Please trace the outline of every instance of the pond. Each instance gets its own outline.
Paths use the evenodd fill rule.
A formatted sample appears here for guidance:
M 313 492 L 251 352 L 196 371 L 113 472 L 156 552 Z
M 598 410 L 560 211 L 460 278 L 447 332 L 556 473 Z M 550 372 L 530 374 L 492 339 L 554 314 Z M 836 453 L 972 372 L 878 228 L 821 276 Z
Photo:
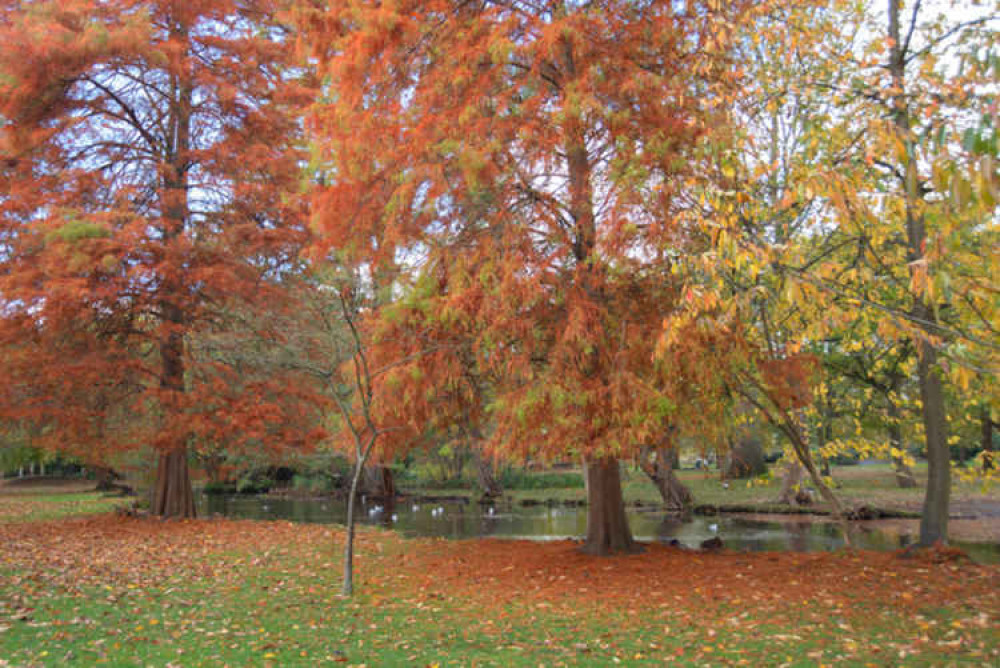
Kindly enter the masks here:
M 486 506 L 460 501 L 419 501 L 401 499 L 391 506 L 370 502 L 361 504 L 357 516 L 359 522 L 389 528 L 411 537 L 423 536 L 457 539 L 483 537 L 538 540 L 580 539 L 586 531 L 586 508 L 560 506 Z M 789 515 L 750 516 L 734 514 L 713 516 L 696 516 L 685 523 L 663 512 L 629 508 L 629 522 L 633 533 L 639 541 L 669 543 L 674 540 L 687 547 L 697 548 L 702 541 L 717 536 L 723 540 L 726 548 L 735 551 L 831 551 L 845 545 L 842 527 L 817 516 Z M 265 496 L 240 496 L 204 495 L 199 498 L 198 509 L 203 516 L 217 514 L 233 518 L 277 520 L 312 523 L 345 523 L 346 501 L 331 499 L 295 499 Z M 851 546 L 861 549 L 884 551 L 898 550 L 914 541 L 917 522 L 896 522 L 869 521 L 849 524 Z M 1000 564 L 1000 543 L 953 542 L 978 562 Z

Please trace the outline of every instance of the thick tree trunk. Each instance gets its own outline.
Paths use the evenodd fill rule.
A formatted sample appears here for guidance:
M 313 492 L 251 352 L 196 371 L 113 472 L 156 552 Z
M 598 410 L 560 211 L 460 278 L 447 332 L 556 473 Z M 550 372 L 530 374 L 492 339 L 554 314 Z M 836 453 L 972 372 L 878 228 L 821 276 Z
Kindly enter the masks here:
M 160 341 L 160 387 L 164 390 L 166 427 L 167 431 L 177 435 L 160 452 L 151 513 L 163 517 L 195 517 L 195 512 L 187 459 L 187 437 L 181 428 L 185 416 L 179 412 L 176 401 L 185 391 L 185 330 L 187 320 L 183 305 L 189 298 L 190 293 L 181 277 L 182 267 L 163 272 L 158 301 L 161 322 Z M 191 147 L 191 120 L 194 91 L 192 86 L 175 79 L 172 83 L 170 111 L 166 118 L 171 144 L 164 147 L 166 164 L 162 174 L 163 242 L 169 254 L 179 249 L 175 245 L 183 237 L 190 216 L 188 175 L 190 166 L 188 152 Z M 179 23 L 171 27 L 171 37 L 184 44 L 188 41 L 188 27 Z
M 942 382 L 936 362 L 937 353 L 929 342 L 923 341 L 920 345 L 921 349 L 918 370 L 928 462 L 928 479 L 921 519 L 919 545 L 926 547 L 939 543 L 946 543 L 948 539 L 948 522 L 950 499 L 950 454 L 947 438 L 947 427 Z
M 476 449 L 476 459 L 477 479 L 481 490 L 483 499 L 489 499 L 498 498 L 503 495 L 503 487 L 499 480 L 496 476 L 493 464 L 489 457 L 484 456 L 478 447 Z
M 192 518 L 196 516 L 188 465 L 186 436 L 180 435 L 173 447 L 160 454 L 151 510 L 152 515 L 163 517 Z M 163 303 L 164 317 L 171 326 L 161 341 L 161 388 L 179 394 L 184 393 L 184 341 L 179 325 L 183 320 L 180 310 L 168 303 Z M 183 416 L 172 410 L 167 410 L 167 420 L 182 420 Z M 172 423 L 166 427 L 172 432 L 179 426 Z
M 676 451 L 663 446 L 654 451 L 648 446 L 642 446 L 639 458 L 639 466 L 655 485 L 660 493 L 664 506 L 667 510 L 682 513 L 689 512 L 693 503 L 693 498 L 689 489 L 679 480 L 674 471 L 674 455 Z
M 586 467 L 588 498 L 587 534 L 582 551 L 588 554 L 599 555 L 607 555 L 637 551 L 638 547 L 633 540 L 625 512 L 625 506 L 621 487 L 619 465 L 617 459 L 609 457 L 588 461 Z
M 194 518 L 196 514 L 194 501 L 188 468 L 186 446 L 164 453 L 160 453 L 151 511 L 153 515 L 167 518 Z
M 364 478 L 363 493 L 368 497 L 386 500 L 394 499 L 397 493 L 395 485 L 394 476 L 391 468 L 379 464 L 375 464 L 367 467 L 364 472 Z
M 888 413 L 890 421 L 888 427 L 890 446 L 894 451 L 903 452 L 902 428 L 900 422 L 901 417 L 898 405 L 891 395 L 888 399 Z M 917 488 L 917 482 L 910 468 L 900 456 L 892 456 L 894 466 L 896 483 L 901 488 Z

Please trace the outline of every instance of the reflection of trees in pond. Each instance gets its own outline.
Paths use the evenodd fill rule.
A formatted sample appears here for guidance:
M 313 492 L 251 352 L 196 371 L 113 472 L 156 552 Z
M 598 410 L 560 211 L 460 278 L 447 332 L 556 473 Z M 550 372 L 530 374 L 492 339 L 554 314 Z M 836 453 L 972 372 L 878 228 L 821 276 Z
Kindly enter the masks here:
M 686 521 L 676 514 L 668 514 L 663 516 L 657 528 L 656 533 L 657 539 L 662 542 L 670 542 L 678 533 L 685 523 L 691 520 Z
M 498 530 L 501 526 L 501 518 L 484 513 L 480 515 L 479 522 L 479 537 L 487 537 L 492 536 L 498 533 Z
M 382 497 L 383 504 L 381 513 L 378 517 L 378 524 L 386 528 L 392 529 L 396 523 L 398 518 L 396 514 L 396 499 L 393 491 L 392 495 Z M 383 470 L 390 470 L 383 467 L 377 467 Z
M 560 506 L 531 508 L 499 506 L 492 515 L 481 506 L 444 502 L 397 502 L 394 506 L 369 500 L 366 504 L 356 506 L 357 522 L 380 525 L 410 536 L 434 536 L 452 538 L 507 536 L 547 538 L 585 535 L 585 514 L 580 509 Z M 786 522 L 736 516 L 695 517 L 683 522 L 676 515 L 656 513 L 630 513 L 629 521 L 638 529 L 637 533 L 665 543 L 675 538 L 691 548 L 714 534 L 708 526 L 718 524 L 718 533 L 728 549 L 760 551 L 784 550 L 805 551 L 837 549 L 843 545 L 841 525 L 821 519 L 792 519 Z M 202 496 L 198 508 L 206 516 L 219 515 L 237 518 L 344 524 L 347 505 L 340 499 L 289 499 L 253 496 Z M 915 540 L 915 521 L 878 521 L 850 524 L 851 543 L 855 548 L 888 551 L 901 549 Z M 995 563 L 1000 561 L 1000 544 L 994 543 L 954 543 L 977 561 Z
M 787 534 L 787 549 L 792 551 L 803 552 L 808 551 L 810 544 L 810 538 L 813 527 L 811 522 L 804 521 L 790 523 L 783 525 Z

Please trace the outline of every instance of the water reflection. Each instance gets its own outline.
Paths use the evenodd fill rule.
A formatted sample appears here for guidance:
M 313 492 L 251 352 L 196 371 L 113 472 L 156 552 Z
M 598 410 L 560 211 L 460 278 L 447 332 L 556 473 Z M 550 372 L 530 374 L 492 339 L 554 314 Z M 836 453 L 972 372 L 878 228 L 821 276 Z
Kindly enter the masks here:
M 489 537 L 552 540 L 583 537 L 586 529 L 586 509 L 578 507 L 546 506 L 482 506 L 459 501 L 378 503 L 369 501 L 357 505 L 356 520 L 360 523 L 380 526 L 398 531 L 405 535 L 451 538 Z M 815 519 L 807 520 L 801 517 L 724 515 L 712 517 L 695 517 L 687 521 L 659 512 L 629 510 L 630 526 L 637 540 L 670 543 L 675 541 L 682 546 L 696 548 L 702 541 L 719 535 L 728 549 L 739 551 L 829 551 L 845 546 L 842 525 Z M 343 523 L 346 518 L 346 502 L 333 500 L 288 499 L 253 496 L 204 496 L 199 499 L 199 511 L 204 515 L 218 514 L 236 518 L 282 520 L 309 523 Z M 876 521 L 849 525 L 850 544 L 855 548 L 885 551 L 901 549 L 913 540 L 906 532 L 880 530 Z M 979 562 L 1000 563 L 1000 545 L 993 543 L 954 543 Z

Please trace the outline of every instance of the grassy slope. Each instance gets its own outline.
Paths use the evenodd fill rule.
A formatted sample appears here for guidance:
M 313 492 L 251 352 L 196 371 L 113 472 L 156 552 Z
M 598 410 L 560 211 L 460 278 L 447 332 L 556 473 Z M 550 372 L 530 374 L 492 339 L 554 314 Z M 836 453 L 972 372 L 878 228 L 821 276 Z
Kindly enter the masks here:
M 364 529 L 359 539 L 359 595 L 350 601 L 338 597 L 342 532 L 335 528 L 285 523 L 210 521 L 163 523 L 106 516 L 102 517 L 0 525 L 0 665 L 224 665 L 310 665 L 345 662 L 349 665 L 662 665 L 863 664 L 892 665 L 995 664 L 1000 661 L 1000 595 L 995 584 L 1000 568 L 970 566 L 939 553 L 936 560 L 901 560 L 891 555 L 864 553 L 801 555 L 693 554 L 654 545 L 643 555 L 611 559 L 584 557 L 569 543 L 543 544 L 496 541 L 404 540 L 390 533 Z

